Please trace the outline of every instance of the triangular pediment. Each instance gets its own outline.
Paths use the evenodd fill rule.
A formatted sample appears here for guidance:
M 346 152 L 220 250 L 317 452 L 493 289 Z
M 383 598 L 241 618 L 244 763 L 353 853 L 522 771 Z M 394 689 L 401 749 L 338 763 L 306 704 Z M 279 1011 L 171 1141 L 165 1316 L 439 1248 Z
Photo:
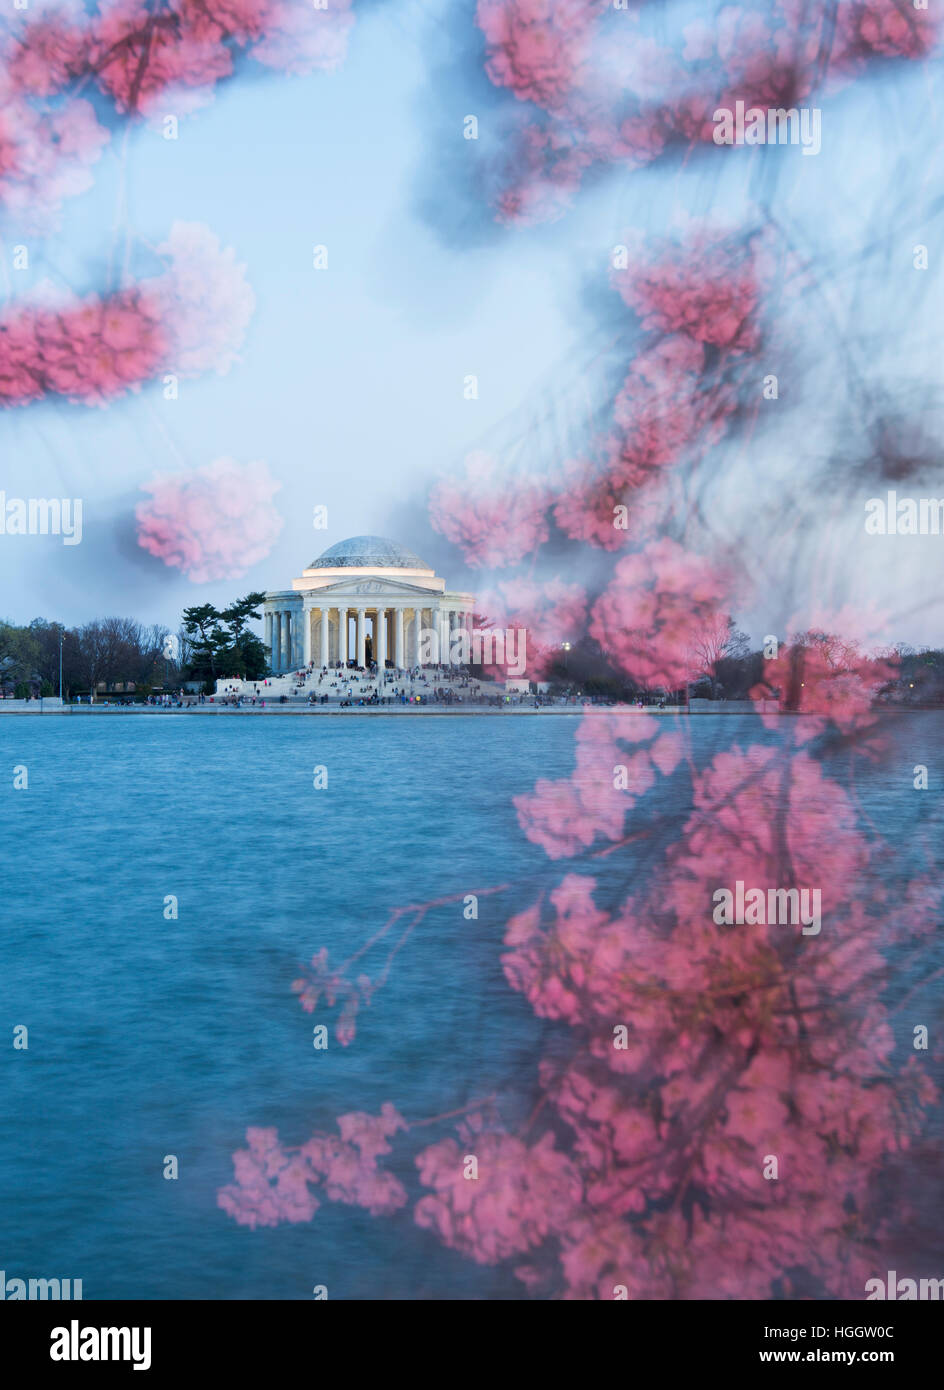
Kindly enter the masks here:
M 323 597 L 360 599 L 386 595 L 393 597 L 420 595 L 427 598 L 440 597 L 442 591 L 438 588 L 431 588 L 383 577 L 362 576 L 298 591 L 304 595 L 311 595 L 314 600 Z

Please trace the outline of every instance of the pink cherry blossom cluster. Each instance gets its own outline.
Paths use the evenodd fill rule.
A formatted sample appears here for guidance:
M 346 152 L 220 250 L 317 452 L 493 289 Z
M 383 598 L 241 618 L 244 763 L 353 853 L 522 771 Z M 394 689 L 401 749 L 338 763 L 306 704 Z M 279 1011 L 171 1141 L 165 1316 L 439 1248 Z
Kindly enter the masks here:
M 0 209 L 16 215 L 21 225 L 50 223 L 61 201 L 89 187 L 89 169 L 110 139 L 110 129 L 97 121 L 91 103 L 78 94 L 92 85 L 111 100 L 118 115 L 182 114 L 211 93 L 216 83 L 230 76 L 242 54 L 270 68 L 297 74 L 336 68 L 343 60 L 353 19 L 350 0 L 333 0 L 322 8 L 283 0 L 101 0 L 90 8 L 64 0 L 37 13 L 27 8 L 9 14 L 0 46 L 0 89 L 4 114 L 0 122 Z
M 479 0 L 476 20 L 486 39 L 486 71 L 491 81 L 528 106 L 514 122 L 502 183 L 494 198 L 500 220 L 530 223 L 557 218 L 567 210 L 587 171 L 610 162 L 637 168 L 657 158 L 670 146 L 711 143 L 714 111 L 739 99 L 764 109 L 789 107 L 808 98 L 820 84 L 831 91 L 861 76 L 874 59 L 922 60 L 928 56 L 939 37 L 939 17 L 898 0 L 846 0 L 825 10 L 792 0 L 719 6 L 712 19 L 696 18 L 676 36 L 652 38 L 640 31 L 648 6 L 634 3 L 621 10 L 608 3 L 557 3 L 550 0 Z
M 649 336 L 632 357 L 624 383 L 613 399 L 608 428 L 589 443 L 585 458 L 566 462 L 554 506 L 554 520 L 565 535 L 611 551 L 642 542 L 663 531 L 676 499 L 672 468 L 719 443 L 738 413 L 763 339 L 764 303 L 775 273 L 769 240 L 759 235 L 742 242 L 721 231 L 700 230 L 677 240 L 644 246 L 639 236 L 627 236 L 623 251 L 627 265 L 611 272 L 613 285 Z M 615 524 L 619 507 L 626 512 L 624 525 Z
M 292 990 L 299 995 L 303 1010 L 313 1013 L 322 997 L 328 1007 L 334 1007 L 339 1000 L 344 1000 L 336 1026 L 336 1038 L 345 1047 L 355 1038 L 357 1014 L 362 1006 L 369 1005 L 374 986 L 369 976 L 361 972 L 353 981 L 346 978 L 341 970 L 330 966 L 327 949 L 322 948 L 311 960 L 308 975 L 293 981 Z
M 796 637 L 790 645 L 780 648 L 776 657 L 765 660 L 762 683 L 752 694 L 761 699 L 775 690 L 788 707 L 801 712 L 806 717 L 795 724 L 793 732 L 796 743 L 807 742 L 821 734 L 827 725 L 856 736 L 859 748 L 867 746 L 865 737 L 877 724 L 876 695 L 897 676 L 897 664 L 893 659 L 864 653 L 857 642 L 831 632 L 813 632 Z M 769 725 L 771 716 L 764 716 Z
M 280 486 L 263 462 L 240 464 L 229 458 L 221 458 L 185 473 L 158 475 L 141 486 L 151 497 L 137 506 L 138 545 L 170 566 L 181 570 L 196 583 L 241 576 L 268 553 L 284 522 L 271 500 Z
M 575 769 L 569 778 L 557 780 L 538 779 L 533 791 L 513 798 L 520 825 L 528 838 L 542 847 L 551 859 L 570 857 L 592 846 L 599 837 L 616 842 L 623 837 L 627 814 L 639 798 L 656 786 L 658 778 L 671 775 L 683 755 L 683 742 L 678 732 L 666 731 L 660 721 L 638 709 L 607 711 L 582 720 L 576 731 Z
M 255 296 L 246 278 L 246 265 L 237 261 L 234 248 L 222 248 L 220 240 L 205 224 L 174 222 L 167 239 L 156 247 L 157 254 L 169 263 L 166 273 L 144 283 L 152 289 L 173 339 L 173 372 L 188 378 L 211 370 L 223 376 L 236 361 L 255 307 Z
M 564 640 L 575 641 L 585 632 L 588 598 L 582 586 L 554 578 L 543 584 L 521 578 L 498 582 L 494 590 L 481 590 L 477 601 L 493 627 L 506 632 L 516 628 L 521 630 L 525 644 L 527 671 L 533 679 L 543 678 L 559 659 L 561 645 Z M 486 663 L 484 669 L 494 677 L 506 677 L 509 665 L 507 650 L 505 665 Z
M 608 6 L 607 0 L 478 0 L 477 22 L 486 38 L 488 53 L 486 71 L 495 85 L 509 87 L 519 99 L 532 101 L 550 111 L 565 104 L 573 88 L 580 78 L 593 25 Z
M 517 1136 L 500 1132 L 475 1132 L 466 1125 L 464 1134 L 465 1150 L 451 1137 L 428 1146 L 415 1158 L 422 1185 L 433 1190 L 417 1202 L 414 1214 L 418 1226 L 434 1231 L 443 1243 L 486 1265 L 525 1254 L 542 1245 L 549 1236 L 565 1226 L 578 1207 L 582 1188 L 578 1170 L 568 1157 L 555 1148 L 553 1135 L 548 1131 L 537 1142 L 530 1145 Z M 476 1172 L 470 1177 L 465 1154 L 475 1160 Z
M 544 483 L 523 479 L 510 489 L 495 458 L 482 452 L 474 452 L 466 458 L 465 476 L 459 481 L 448 479 L 437 484 L 431 493 L 429 506 L 431 522 L 436 529 L 460 546 L 469 564 L 475 567 L 503 567 L 518 561 L 548 539 L 547 513 L 550 502 L 550 492 Z
M 0 212 L 24 231 L 44 230 L 55 221 L 61 202 L 86 191 L 92 184 L 91 170 L 110 140 L 110 133 L 97 119 L 91 102 L 79 96 L 42 105 L 28 100 L 25 93 L 12 82 L 10 73 L 0 70 Z
M 563 1226 L 561 1264 L 567 1297 L 613 1298 L 617 1284 L 634 1297 L 769 1297 L 774 1280 L 791 1268 L 806 1269 L 837 1295 L 860 1292 L 877 1234 L 870 1183 L 884 1160 L 917 1133 L 936 1090 L 915 1061 L 892 1067 L 894 1039 L 877 993 L 884 975 L 888 925 L 865 911 L 855 890 L 871 854 L 850 799 L 806 752 L 755 746 L 721 754 L 693 778 L 693 811 L 662 871 L 615 909 L 598 906 L 601 879 L 570 872 L 549 897 L 513 917 L 506 933 L 505 975 L 540 1015 L 569 1023 L 583 1043 L 568 1063 L 543 1063 L 540 1075 L 550 1101 L 574 1133 L 566 1150 L 585 1184 L 578 1220 Z M 782 925 L 718 928 L 708 908 L 720 874 L 754 883 L 822 883 L 830 934 L 803 940 Z M 778 1181 L 766 1181 L 762 1169 L 772 1156 L 778 1163 Z M 608 768 L 600 768 L 596 785 L 605 792 Z M 745 1252 L 745 1261 L 731 1262 L 730 1247 Z M 687 1210 L 691 1211 L 680 1229 L 673 1214 Z M 603 1227 L 609 1240 L 589 1238 Z
M 702 628 L 730 600 L 731 582 L 718 564 L 689 551 L 666 537 L 620 559 L 615 566 L 612 579 L 592 608 L 590 631 L 605 652 L 640 684 L 678 691 L 693 674 L 692 652 Z
M 389 1138 L 407 1124 L 390 1103 L 385 1103 L 377 1116 L 355 1111 L 338 1118 L 339 1136 L 317 1134 L 297 1148 L 283 1148 L 275 1129 L 249 1128 L 246 1133 L 248 1148 L 234 1153 L 234 1183 L 219 1189 L 218 1205 L 238 1222 L 251 1228 L 310 1221 L 321 1204 L 313 1188 L 326 1200 L 362 1207 L 373 1215 L 392 1214 L 407 1202 L 407 1191 L 395 1176 L 377 1167 L 377 1157 L 390 1152 Z
M 168 240 L 156 249 L 167 264 L 163 273 L 104 296 L 71 297 L 59 303 L 13 302 L 0 321 L 0 405 L 24 405 L 54 394 L 76 403 L 104 405 L 163 372 L 186 378 L 214 368 L 221 374 L 230 368 L 242 343 L 255 300 L 232 249 L 221 250 L 219 240 L 202 224 L 174 223 Z
M 77 403 L 103 405 L 152 377 L 169 361 L 170 345 L 157 297 L 144 287 L 123 290 L 104 298 L 92 295 L 54 310 L 43 305 L 26 305 L 0 318 L 0 406 L 24 405 L 55 393 Z

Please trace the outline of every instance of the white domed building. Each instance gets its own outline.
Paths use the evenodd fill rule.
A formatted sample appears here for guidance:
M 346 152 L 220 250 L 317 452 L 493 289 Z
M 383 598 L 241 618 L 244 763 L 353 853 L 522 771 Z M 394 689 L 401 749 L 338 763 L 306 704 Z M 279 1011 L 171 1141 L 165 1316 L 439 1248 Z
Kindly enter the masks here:
M 328 547 L 285 591 L 267 591 L 264 604 L 265 642 L 274 674 L 295 670 L 314 662 L 318 668 L 351 661 L 365 667 L 375 660 L 381 670 L 388 664 L 402 669 L 419 665 L 429 658 L 420 633 L 436 632 L 441 662 L 449 663 L 452 636 L 461 629 L 471 634 L 473 606 L 472 594 L 447 591 L 445 582 L 414 553 L 395 542 L 376 536 L 357 536 Z

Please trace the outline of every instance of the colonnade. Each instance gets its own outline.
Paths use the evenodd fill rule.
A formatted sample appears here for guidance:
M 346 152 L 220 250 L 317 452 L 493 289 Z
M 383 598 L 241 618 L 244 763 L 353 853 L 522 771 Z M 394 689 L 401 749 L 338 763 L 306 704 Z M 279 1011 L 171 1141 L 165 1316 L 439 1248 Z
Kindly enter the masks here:
M 273 672 L 282 672 L 305 667 L 314 659 L 319 667 L 355 659 L 360 667 L 366 664 L 367 618 L 372 618 L 372 656 L 382 671 L 388 658 L 400 669 L 425 664 L 421 638 L 424 631 L 435 630 L 438 638 L 440 663 L 452 664 L 450 649 L 455 632 L 464 631 L 471 643 L 472 615 L 470 610 L 438 605 L 416 607 L 411 605 L 321 605 L 306 602 L 302 608 L 286 606 L 265 611 L 265 642 Z M 356 629 L 351 641 L 349 631 L 351 617 L 356 617 Z
M 286 607 L 264 612 L 264 643 L 269 656 L 270 666 L 273 672 L 289 671 L 300 664 L 300 658 L 297 629 L 298 619 L 301 615 L 298 610 Z

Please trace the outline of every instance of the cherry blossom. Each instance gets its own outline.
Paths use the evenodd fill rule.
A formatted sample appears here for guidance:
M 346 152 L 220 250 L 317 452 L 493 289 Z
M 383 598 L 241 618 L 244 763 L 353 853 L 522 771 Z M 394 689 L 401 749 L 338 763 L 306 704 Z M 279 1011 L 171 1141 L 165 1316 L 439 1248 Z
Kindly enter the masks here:
M 436 485 L 431 494 L 429 508 L 432 525 L 449 539 L 460 545 L 469 564 L 475 567 L 504 566 L 521 560 L 548 539 L 549 531 L 546 514 L 549 506 L 549 492 L 546 485 L 526 479 L 503 477 L 497 458 L 477 451 L 466 458 L 465 478 L 457 482 L 446 480 Z
M 221 458 L 183 474 L 160 474 L 141 486 L 151 497 L 136 507 L 139 546 L 169 565 L 180 569 L 195 583 L 240 576 L 269 553 L 283 523 L 271 499 L 280 486 L 263 462 L 240 464 L 229 458 Z
M 566 641 L 574 642 L 584 631 L 587 609 L 587 597 L 582 587 L 557 578 L 551 578 L 541 583 L 523 579 L 502 581 L 492 590 L 479 590 L 478 604 L 492 626 L 504 630 L 520 628 L 525 636 L 526 648 L 526 674 L 533 679 L 542 679 L 559 657 L 562 644 Z M 507 669 L 507 660 L 504 667 L 485 667 L 495 671 Z
M 658 778 L 670 775 L 683 754 L 682 741 L 677 731 L 665 731 L 658 721 L 638 710 L 587 713 L 576 733 L 576 769 L 569 779 L 560 781 L 538 780 L 533 791 L 514 798 L 519 821 L 527 837 L 542 846 L 551 859 L 571 856 L 592 845 L 599 835 L 617 841 L 623 834 L 627 814 L 638 799 L 655 786 Z
M 564 103 L 579 76 L 591 27 L 606 6 L 607 0 L 478 0 L 477 22 L 485 35 L 488 47 L 486 70 L 493 83 L 510 88 L 520 100 L 530 100 L 550 110 Z
M 55 393 L 75 403 L 103 405 L 152 377 L 166 360 L 168 348 L 159 303 L 143 289 L 132 288 L 102 299 L 94 295 L 82 300 L 73 299 L 57 309 L 30 303 L 0 319 L 0 405 L 22 405 Z
M 642 684 L 676 690 L 694 675 L 691 652 L 702 624 L 722 608 L 730 591 L 730 580 L 715 563 L 688 552 L 677 543 L 666 538 L 615 562 L 612 580 L 593 607 L 590 632 L 621 668 Z
M 660 23 L 657 37 L 639 28 L 650 8 L 640 4 L 618 13 L 608 4 L 544 3 L 540 0 L 480 0 L 476 20 L 486 39 L 485 69 L 490 80 L 536 114 L 507 140 L 504 179 L 492 198 L 498 220 L 525 223 L 560 218 L 567 210 L 587 173 L 596 166 L 618 163 L 633 169 L 657 159 L 671 146 L 713 145 L 713 112 L 738 100 L 765 109 L 788 108 L 809 100 L 820 85 L 830 93 L 863 76 L 872 60 L 926 60 L 939 40 L 940 20 L 932 11 L 888 0 L 845 0 L 826 11 L 785 0 L 760 5 L 719 5 L 711 18 L 700 17 L 675 32 Z
M 173 337 L 173 367 L 180 375 L 189 376 L 212 370 L 224 375 L 236 360 L 255 306 L 255 295 L 246 280 L 246 266 L 237 262 L 234 248 L 221 249 L 221 241 L 204 224 L 173 223 L 168 239 L 155 249 L 171 263 L 166 273 L 146 283 L 156 297 Z
M 0 405 L 23 405 L 56 393 L 75 403 L 103 405 L 165 372 L 188 377 L 215 368 L 221 374 L 229 369 L 242 342 L 255 300 L 233 249 L 221 250 L 219 240 L 203 225 L 175 223 L 168 240 L 157 249 L 171 262 L 166 272 L 105 296 L 42 296 L 42 301 L 14 302 L 0 321 Z
M 467 1158 L 454 1139 L 444 1139 L 426 1148 L 415 1158 L 422 1184 L 434 1191 L 417 1202 L 414 1215 L 418 1225 L 435 1231 L 444 1244 L 470 1256 L 479 1263 L 490 1264 L 525 1253 L 544 1242 L 551 1233 L 563 1227 L 579 1203 L 581 1188 L 578 1173 L 567 1157 L 556 1150 L 550 1132 L 530 1147 L 514 1135 L 483 1133 L 468 1145 L 477 1166 L 477 1177 L 470 1181 L 465 1173 Z
M 251 1228 L 311 1220 L 322 1203 L 311 1189 L 315 1188 L 326 1200 L 362 1207 L 373 1215 L 391 1215 L 408 1200 L 405 1189 L 395 1176 L 378 1167 L 378 1158 L 392 1151 L 388 1139 L 406 1124 L 390 1103 L 385 1103 L 376 1117 L 356 1111 L 338 1118 L 340 1136 L 316 1135 L 299 1147 L 286 1149 L 280 1143 L 276 1129 L 248 1128 L 246 1136 L 248 1148 L 234 1153 L 234 1183 L 219 1189 L 218 1205 L 237 1221 Z
M 99 123 L 87 94 L 93 83 L 118 119 L 188 113 L 211 98 L 217 83 L 231 77 L 243 53 L 265 67 L 295 74 L 334 69 L 343 61 L 352 24 L 351 0 L 335 0 L 320 8 L 273 0 L 102 0 L 88 6 L 65 0 L 35 13 L 31 7 L 11 14 L 0 42 L 0 91 L 5 115 L 0 122 L 0 209 L 30 231 L 54 227 L 62 200 L 85 191 L 91 184 L 90 170 L 110 140 L 115 121 Z

